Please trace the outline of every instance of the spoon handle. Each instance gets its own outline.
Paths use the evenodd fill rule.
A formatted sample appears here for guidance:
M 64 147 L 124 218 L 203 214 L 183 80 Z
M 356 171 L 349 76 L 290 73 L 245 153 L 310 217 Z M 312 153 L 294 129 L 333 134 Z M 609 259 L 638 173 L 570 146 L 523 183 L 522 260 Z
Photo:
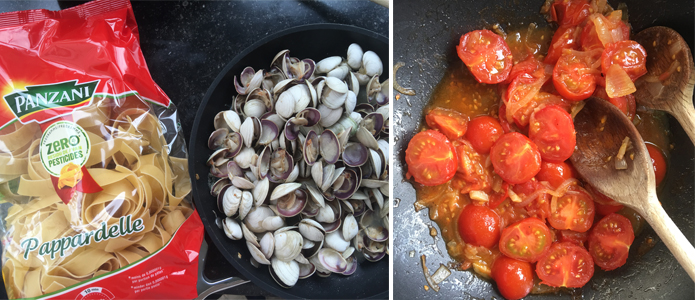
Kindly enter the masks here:
M 691 140 L 694 144 L 695 124 L 695 111 L 692 102 L 694 87 L 694 76 L 692 75 L 688 83 L 684 89 L 681 97 L 683 97 L 683 101 L 679 101 L 679 105 L 675 105 L 672 112 L 673 116 L 676 118 Z
M 644 206 L 644 214 L 645 218 L 675 257 L 691 278 L 693 281 L 695 277 L 695 268 L 696 250 L 668 215 L 659 203 L 656 193 L 652 192 L 649 196 L 648 206 Z

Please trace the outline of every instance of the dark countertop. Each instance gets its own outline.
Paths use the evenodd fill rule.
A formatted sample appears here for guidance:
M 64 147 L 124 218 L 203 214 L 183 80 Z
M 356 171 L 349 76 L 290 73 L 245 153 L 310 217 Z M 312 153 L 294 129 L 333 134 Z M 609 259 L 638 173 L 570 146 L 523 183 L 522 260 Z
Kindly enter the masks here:
M 317 23 L 334 23 L 347 24 L 367 29 L 388 37 L 389 33 L 389 16 L 388 9 L 366 0 L 325 1 L 131 1 L 139 29 L 142 50 L 153 79 L 165 91 L 177 108 L 187 143 L 199 104 L 211 83 L 227 63 L 238 53 L 258 40 L 270 34 L 295 26 Z M 0 12 L 6 12 L 39 8 L 53 10 L 70 7 L 87 1 L 31 1 L 14 0 L 0 2 Z M 212 248 L 205 273 L 211 280 L 233 275 L 239 276 L 216 250 Z M 225 291 L 224 294 L 238 294 L 252 296 L 270 296 L 259 288 L 250 283 Z M 0 298 L 7 298 L 3 285 Z M 214 294 L 210 299 L 218 299 Z

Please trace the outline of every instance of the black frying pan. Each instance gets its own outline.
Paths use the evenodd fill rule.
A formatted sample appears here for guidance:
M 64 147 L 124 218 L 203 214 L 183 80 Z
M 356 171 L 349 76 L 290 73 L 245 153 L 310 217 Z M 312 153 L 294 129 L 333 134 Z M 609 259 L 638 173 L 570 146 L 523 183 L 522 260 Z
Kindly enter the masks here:
M 415 191 L 409 183 L 403 180 L 405 172 L 404 151 L 423 118 L 421 112 L 447 68 L 455 64 L 461 64 L 454 50 L 461 35 L 469 31 L 485 28 L 499 21 L 503 27 L 518 26 L 532 22 L 546 26 L 546 22 L 539 13 L 544 0 L 520 1 L 456 1 L 436 0 L 426 1 L 408 0 L 394 2 L 394 62 L 405 62 L 406 66 L 398 71 L 397 80 L 403 87 L 410 87 L 418 91 L 416 96 L 402 96 L 394 105 L 393 132 L 396 144 L 394 150 L 399 161 L 394 164 L 394 198 L 398 205 L 394 210 L 394 299 L 429 299 L 434 296 L 449 299 L 457 298 L 480 299 L 502 298 L 492 282 L 480 279 L 471 272 L 456 271 L 441 284 L 439 294 L 423 288 L 427 284 L 422 273 L 419 256 L 424 253 L 427 257 L 427 265 L 432 273 L 441 263 L 446 264 L 451 261 L 442 238 L 429 236 L 429 226 L 438 226 L 428 218 L 427 209 L 418 213 L 414 212 Z M 638 259 L 637 247 L 632 247 L 626 265 L 609 273 L 596 268 L 594 277 L 581 291 L 585 299 L 694 299 L 694 283 L 663 244 L 659 242 L 654 248 Z M 693 244 L 694 240 L 694 146 L 685 134 L 676 120 L 670 117 L 671 140 L 675 147 L 672 151 L 665 184 L 659 196 L 667 212 Z M 651 26 L 661 25 L 673 28 L 683 36 L 693 52 L 694 48 L 694 1 L 673 1 L 627 1 L 629 18 L 634 33 Z M 648 236 L 657 237 L 653 230 L 648 228 L 636 239 L 635 246 Z M 525 299 L 549 299 L 569 296 L 545 295 L 529 297 Z M 619 1 L 609 0 L 615 9 Z
M 215 198 L 210 195 L 207 176 L 209 169 L 205 161 L 214 152 L 207 147 L 208 136 L 214 131 L 213 118 L 220 111 L 229 109 L 235 93 L 232 76 L 239 75 L 246 66 L 251 66 L 256 70 L 263 68 L 268 69 L 271 61 L 280 50 L 289 49 L 290 55 L 301 59 L 311 58 L 318 62 L 322 58 L 335 55 L 344 56 L 349 45 L 354 42 L 360 44 L 363 49 L 375 51 L 382 59 L 386 69 L 380 79 L 385 80 L 389 75 L 388 61 L 389 51 L 387 38 L 357 27 L 334 24 L 315 24 L 292 28 L 266 37 L 238 54 L 222 71 L 214 81 L 204 97 L 196 115 L 192 131 L 189 148 L 189 168 L 191 175 L 195 180 L 193 187 L 194 202 L 209 235 L 217 247 L 228 261 L 247 278 L 260 287 L 278 296 L 285 298 L 317 298 L 321 299 L 334 298 L 388 298 L 389 284 L 389 256 L 376 263 L 364 262 L 359 265 L 357 271 L 350 276 L 332 274 L 329 278 L 321 278 L 316 275 L 300 281 L 290 289 L 283 289 L 271 277 L 267 266 L 253 267 L 250 263 L 250 254 L 244 241 L 233 241 L 226 237 L 222 229 L 216 227 L 216 218 L 225 215 L 218 211 Z

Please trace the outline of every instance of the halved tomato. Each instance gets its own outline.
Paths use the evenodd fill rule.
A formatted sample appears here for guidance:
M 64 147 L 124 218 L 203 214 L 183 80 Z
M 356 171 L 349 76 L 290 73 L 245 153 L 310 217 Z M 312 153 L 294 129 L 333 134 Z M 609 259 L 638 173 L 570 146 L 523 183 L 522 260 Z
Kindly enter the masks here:
M 489 116 L 485 115 L 473 118 L 468 125 L 468 130 L 466 133 L 466 138 L 477 152 L 483 154 L 488 154 L 494 142 L 504 134 L 501 124 L 495 119 Z
M 482 83 L 495 84 L 504 81 L 508 76 L 512 67 L 512 55 L 508 46 L 502 37 L 489 30 L 474 30 L 462 36 L 459 43 L 456 47 L 458 55 L 478 81 Z
M 631 222 L 624 216 L 617 214 L 610 214 L 599 220 L 590 233 L 588 240 L 589 250 L 596 264 L 605 271 L 613 270 L 625 264 L 629 251 L 631 245 L 635 238 Z
M 634 81 L 643 75 L 647 73 L 646 62 L 646 58 L 647 54 L 645 49 L 638 43 L 632 40 L 626 40 L 608 44 L 605 48 L 602 54 L 601 61 L 602 71 L 605 75 L 612 64 L 617 64 L 620 66 L 626 71 L 630 78 Z
M 567 49 L 564 49 L 553 70 L 553 82 L 554 86 L 561 96 L 569 100 L 578 101 L 583 100 L 592 95 L 596 86 L 595 76 L 600 72 L 593 64 L 593 59 L 589 53 Z
M 519 127 L 524 127 L 528 124 L 531 113 L 538 104 L 535 99 L 544 83 L 548 80 L 549 76 L 536 77 L 528 73 L 523 73 L 514 78 L 509 86 L 504 98 L 506 106 L 506 117 L 508 122 L 515 121 Z
M 435 130 L 426 130 L 417 134 L 410 140 L 406 153 L 406 162 L 408 166 L 408 174 L 412 176 L 416 182 L 420 183 L 427 186 L 432 186 L 442 184 L 450 180 L 456 172 L 457 168 L 457 157 L 454 147 L 443 134 Z
M 594 220 L 595 210 L 593 198 L 587 191 L 577 186 L 571 186 L 565 195 L 550 203 L 550 210 L 551 214 L 548 220 L 549 224 L 553 227 L 560 230 L 573 230 L 579 232 L 584 232 L 590 229 Z
M 499 250 L 506 256 L 531 263 L 535 262 L 544 255 L 552 244 L 552 236 L 550 231 L 544 222 L 536 218 L 530 217 L 510 225 L 506 228 L 502 232 L 499 244 Z
M 554 163 L 550 162 L 543 161 L 539 172 L 536 176 L 537 181 L 545 181 L 549 183 L 551 187 L 555 189 L 568 179 L 576 177 L 573 167 L 565 162 Z
M 509 78 L 503 82 L 505 83 L 509 83 L 520 75 L 524 74 L 528 74 L 536 78 L 541 78 L 544 74 L 546 72 L 545 65 L 533 55 L 529 55 L 526 59 L 514 64 L 508 77 Z
M 548 53 L 544 60 L 544 63 L 552 65 L 556 63 L 562 54 L 563 49 L 568 49 L 579 50 L 579 37 L 581 32 L 581 28 L 576 26 L 562 26 L 555 31 L 549 48 Z
M 594 265 L 591 254 L 582 247 L 570 242 L 562 242 L 558 243 L 554 243 L 546 254 L 537 261 L 536 270 L 537 276 L 542 280 L 541 284 L 557 287 L 562 287 L 579 288 L 584 286 L 591 278 L 594 272 Z
M 450 140 L 455 140 L 461 137 L 466 133 L 467 129 L 468 117 L 456 111 L 437 107 L 426 114 L 425 120 L 428 126 L 441 132 Z
M 460 236 L 464 242 L 476 246 L 481 246 L 487 248 L 491 248 L 498 242 L 500 234 L 500 220 L 496 212 L 486 206 L 478 206 L 473 204 L 469 204 L 464 207 L 458 219 L 458 228 Z
M 559 163 L 565 161 L 573 154 L 576 142 L 576 133 L 571 115 L 563 109 L 555 105 L 550 105 L 532 114 L 529 130 L 529 137 L 539 148 L 542 159 L 546 161 Z
M 525 136 L 519 133 L 512 132 L 505 134 L 500 138 L 496 142 L 491 149 L 491 154 L 490 158 L 495 172 L 504 180 L 513 184 L 519 184 L 528 181 L 534 177 L 540 169 L 541 159 L 537 146 Z

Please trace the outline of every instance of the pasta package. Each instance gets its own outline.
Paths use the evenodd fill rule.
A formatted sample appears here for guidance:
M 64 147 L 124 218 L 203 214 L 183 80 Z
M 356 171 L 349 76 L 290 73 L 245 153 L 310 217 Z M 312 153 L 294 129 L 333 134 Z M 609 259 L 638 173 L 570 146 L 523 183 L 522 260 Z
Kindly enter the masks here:
M 60 11 L 34 10 L 0 14 L 0 179 L 0 235 L 2 239 L 2 276 L 9 297 L 50 299 L 195 298 L 198 268 L 198 256 L 203 236 L 202 221 L 192 206 L 190 197 L 191 183 L 187 167 L 187 153 L 176 110 L 168 97 L 152 80 L 140 49 L 138 30 L 130 3 L 126 0 L 98 0 Z

